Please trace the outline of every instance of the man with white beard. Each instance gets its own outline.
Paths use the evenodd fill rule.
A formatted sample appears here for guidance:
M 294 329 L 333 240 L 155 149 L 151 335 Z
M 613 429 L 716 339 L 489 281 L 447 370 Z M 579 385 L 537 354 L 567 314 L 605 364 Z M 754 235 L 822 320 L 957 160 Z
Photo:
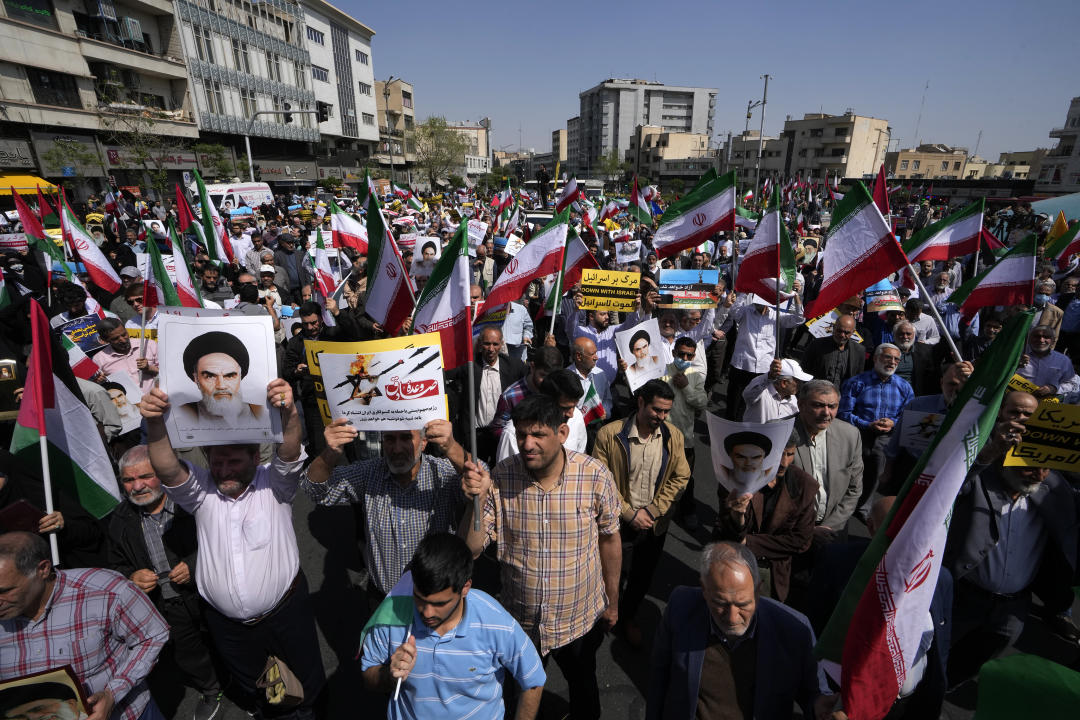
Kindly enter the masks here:
M 895 426 L 900 420 L 904 409 L 914 397 L 913 389 L 907 381 L 895 374 L 901 358 L 901 349 L 890 343 L 881 343 L 874 349 L 874 369 L 849 378 L 841 387 L 841 398 L 836 416 L 859 429 L 861 433 L 864 464 L 863 486 L 856 514 L 865 521 L 880 471 L 884 466 L 884 452 Z
M 6 719 L 20 720 L 25 717 L 35 720 L 84 720 L 88 716 L 80 710 L 80 702 L 73 688 L 61 683 L 48 682 L 14 687 L 0 692 L 0 716 Z
M 169 625 L 169 642 L 163 652 L 170 654 L 176 667 L 186 676 L 185 681 L 199 693 L 199 700 L 194 711 L 195 720 L 210 720 L 220 709 L 220 686 L 208 649 L 202 639 L 203 614 L 195 584 L 194 573 L 198 546 L 194 518 L 166 496 L 150 461 L 147 446 L 140 444 L 127 451 L 119 460 L 120 482 L 126 502 L 117 507 L 109 518 L 109 567 L 128 578 L 149 597 Z M 159 665 L 157 672 L 170 673 L 168 666 Z M 173 678 L 163 675 L 162 682 L 173 683 Z
M 200 429 L 248 427 L 262 424 L 263 406 L 245 403 L 241 394 L 241 384 L 248 371 L 250 360 L 247 349 L 239 339 L 227 332 L 213 331 L 198 336 L 189 343 L 183 354 L 183 365 L 186 373 L 201 391 L 201 400 L 184 404 L 177 409 L 180 420 Z
M 937 392 L 941 374 L 935 366 L 933 350 L 930 345 L 916 340 L 917 332 L 915 326 L 906 320 L 900 320 L 892 327 L 893 343 L 900 349 L 901 355 L 896 370 L 896 375 L 908 381 L 917 397 Z

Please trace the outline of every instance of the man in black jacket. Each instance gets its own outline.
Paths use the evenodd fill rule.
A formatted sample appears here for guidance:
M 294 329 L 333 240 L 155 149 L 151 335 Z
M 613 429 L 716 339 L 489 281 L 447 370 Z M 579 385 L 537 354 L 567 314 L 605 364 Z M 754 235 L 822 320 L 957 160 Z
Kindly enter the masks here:
M 302 331 L 287 340 L 282 377 L 292 385 L 303 412 L 309 455 L 313 456 L 321 452 L 325 447 L 324 428 L 315 390 L 315 384 L 309 370 L 304 343 L 308 340 L 331 341 L 342 339 L 339 327 L 328 327 L 323 323 L 322 309 L 316 302 L 307 301 L 299 309 Z
M 169 643 L 164 650 L 200 695 L 194 714 L 195 719 L 212 719 L 220 708 L 220 685 L 207 647 L 202 636 L 203 620 L 199 597 L 195 585 L 195 567 L 197 552 L 197 538 L 194 517 L 172 503 L 165 494 L 150 462 L 147 447 L 140 445 L 127 451 L 119 461 L 121 486 L 126 499 L 112 514 L 109 527 L 109 567 L 121 573 L 147 594 L 170 626 Z M 162 677 L 162 687 L 175 686 L 175 679 Z
M 818 379 L 828 380 L 838 387 L 846 380 L 863 371 L 866 364 L 866 347 L 853 338 L 856 331 L 856 323 L 853 315 L 840 315 L 833 324 L 831 336 L 814 339 L 808 346 L 803 355 L 803 369 Z

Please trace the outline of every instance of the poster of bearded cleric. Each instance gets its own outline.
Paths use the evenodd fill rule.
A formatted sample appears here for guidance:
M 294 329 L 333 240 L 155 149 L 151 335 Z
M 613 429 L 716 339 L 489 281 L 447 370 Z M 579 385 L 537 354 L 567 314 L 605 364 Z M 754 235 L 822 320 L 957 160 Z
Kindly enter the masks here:
M 775 478 L 788 440 L 794 427 L 794 417 L 780 421 L 760 424 L 728 421 L 711 413 L 705 413 L 711 442 L 711 453 L 717 481 L 730 492 L 739 495 L 755 493 Z
M 159 321 L 158 334 L 161 389 L 169 395 L 170 410 L 164 419 L 173 445 L 179 448 L 240 443 L 281 442 L 281 415 L 267 404 L 266 387 L 276 376 L 276 354 L 274 350 L 272 320 L 267 316 L 194 317 L 163 315 Z
M 334 347 L 317 353 L 319 371 L 330 418 L 347 417 L 358 431 L 371 431 L 421 429 L 433 419 L 448 419 L 439 333 L 427 333 L 392 339 L 353 343 L 324 343 Z M 324 345 L 309 341 L 308 345 Z
M 10 679 L 0 683 L 0 718 L 34 718 L 62 720 L 83 720 L 88 717 L 86 701 L 70 665 L 59 668 Z

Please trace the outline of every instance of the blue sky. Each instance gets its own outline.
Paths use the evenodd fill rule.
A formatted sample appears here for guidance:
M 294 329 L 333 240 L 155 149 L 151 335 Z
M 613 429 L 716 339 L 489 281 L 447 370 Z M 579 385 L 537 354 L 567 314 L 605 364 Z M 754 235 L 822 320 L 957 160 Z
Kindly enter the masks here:
M 414 84 L 418 119 L 435 114 L 454 120 L 492 119 L 494 148 L 518 149 L 520 125 L 522 146 L 541 152 L 550 150 L 550 133 L 578 113 L 578 93 L 610 77 L 635 77 L 672 84 L 719 88 L 714 134 L 743 131 L 747 101 L 761 98 L 763 73 L 771 74 L 765 133 L 778 133 L 786 116 L 800 117 L 807 112 L 843 113 L 849 107 L 859 114 L 889 119 L 895 141 L 908 148 L 920 140 L 974 148 L 980 129 L 979 155 L 996 160 L 999 152 L 1054 146 L 1047 131 L 1063 125 L 1069 100 L 1080 92 L 1075 73 L 1080 1 L 1056 0 L 1022 3 L 1004 0 L 882 3 L 833 0 L 735 3 L 694 0 L 638 2 L 482 0 L 361 3 L 356 0 L 330 0 L 376 31 L 372 55 L 377 80 L 396 75 Z M 926 81 L 930 81 L 918 137 L 914 130 Z M 750 127 L 761 121 L 756 110 Z

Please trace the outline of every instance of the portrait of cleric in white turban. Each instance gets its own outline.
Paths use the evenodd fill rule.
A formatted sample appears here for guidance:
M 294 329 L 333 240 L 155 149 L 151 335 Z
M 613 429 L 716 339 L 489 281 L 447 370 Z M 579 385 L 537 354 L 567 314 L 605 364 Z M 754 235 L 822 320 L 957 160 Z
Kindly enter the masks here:
M 270 365 L 275 356 L 272 347 L 272 328 L 265 322 L 271 338 L 269 349 L 264 342 L 264 318 L 243 317 L 229 318 L 198 318 L 203 324 L 199 326 L 184 322 L 194 318 L 166 318 L 167 322 L 159 328 L 163 357 L 162 389 L 170 396 L 171 411 L 166 421 L 174 444 L 179 440 L 182 446 L 246 442 L 269 442 L 280 425 L 279 415 L 266 406 L 265 387 L 275 375 Z

